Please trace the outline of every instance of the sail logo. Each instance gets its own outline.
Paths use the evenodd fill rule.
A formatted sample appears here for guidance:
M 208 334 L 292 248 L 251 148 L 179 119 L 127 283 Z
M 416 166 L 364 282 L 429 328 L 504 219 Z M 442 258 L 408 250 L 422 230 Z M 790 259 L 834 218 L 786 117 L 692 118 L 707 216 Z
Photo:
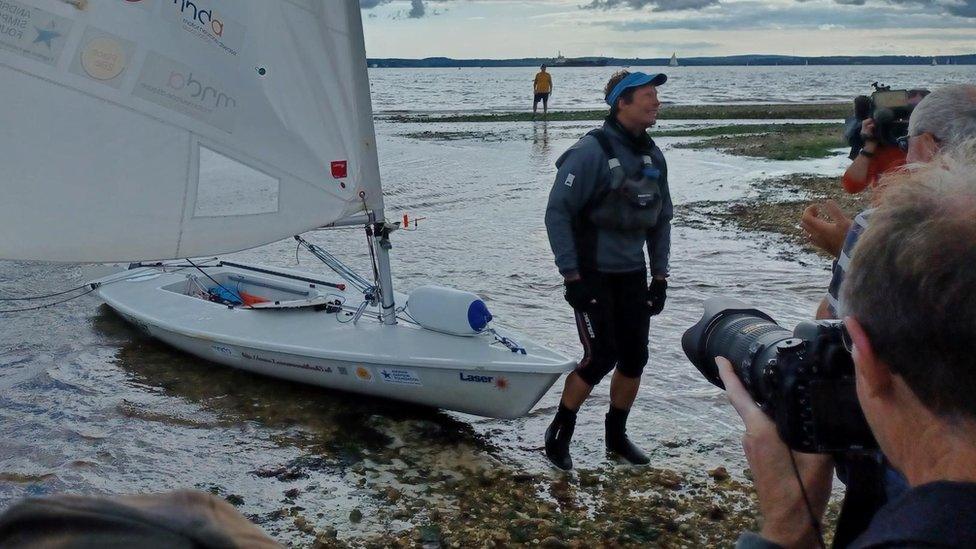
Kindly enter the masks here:
M 73 25 L 71 20 L 15 0 L 0 0 L 0 49 L 36 61 L 55 66 L 58 62 Z
M 167 80 L 167 84 L 169 88 L 175 91 L 185 91 L 189 97 L 198 100 L 200 103 L 217 108 L 237 107 L 237 101 L 232 97 L 218 90 L 212 86 L 206 86 L 199 80 L 195 78 L 191 71 L 187 74 L 177 71 L 172 71 Z
M 152 9 L 154 0 L 123 0 L 123 4 L 137 6 L 145 10 L 149 11 Z
M 243 42 L 245 27 L 222 14 L 216 11 L 208 0 L 169 0 L 169 8 L 163 10 L 165 17 L 185 31 L 217 47 L 224 52 L 236 57 Z
M 225 25 L 214 13 L 213 9 L 203 9 L 198 7 L 195 2 L 188 0 L 173 0 L 173 4 L 179 6 L 181 15 L 185 18 L 190 14 L 190 19 L 199 23 L 209 30 L 214 36 L 220 37 L 223 36 Z
M 232 132 L 240 110 L 238 98 L 232 90 L 210 75 L 154 52 L 149 52 L 136 85 L 132 93 L 136 96 L 228 132 Z

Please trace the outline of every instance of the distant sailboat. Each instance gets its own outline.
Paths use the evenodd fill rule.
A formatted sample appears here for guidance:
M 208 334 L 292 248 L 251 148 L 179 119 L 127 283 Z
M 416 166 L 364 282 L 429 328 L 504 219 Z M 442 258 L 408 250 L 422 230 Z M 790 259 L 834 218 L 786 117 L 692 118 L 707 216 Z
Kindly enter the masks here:
M 938 64 L 937 59 L 934 57 L 933 56 L 931 63 L 932 66 L 937 66 Z
M 673 52 L 673 54 L 669 62 L 669 66 L 672 67 L 678 67 L 679 63 L 676 56 L 676 52 Z

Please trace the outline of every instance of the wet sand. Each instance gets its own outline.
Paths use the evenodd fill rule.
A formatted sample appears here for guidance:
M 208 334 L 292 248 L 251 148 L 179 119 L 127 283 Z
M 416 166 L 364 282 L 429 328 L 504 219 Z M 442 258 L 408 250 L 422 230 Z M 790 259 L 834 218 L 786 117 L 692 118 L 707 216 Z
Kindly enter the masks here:
M 724 120 L 745 119 L 759 120 L 804 119 L 840 120 L 850 115 L 851 107 L 850 102 L 838 103 L 755 104 L 709 105 L 682 105 L 664 104 L 659 114 L 660 120 Z M 603 120 L 608 112 L 603 109 L 580 111 L 551 111 L 545 117 L 541 111 L 535 114 L 528 112 L 440 115 L 416 114 L 397 114 L 384 117 L 384 119 L 393 122 L 438 123 L 522 122 L 544 119 L 551 122 L 568 121 L 582 121 Z
M 735 124 L 703 127 L 654 129 L 650 132 L 654 138 L 671 137 L 694 137 L 703 139 L 679 143 L 677 147 L 695 149 L 717 149 L 729 154 L 776 160 L 792 160 L 829 157 L 837 154 L 836 150 L 845 146 L 840 125 L 831 123 L 804 124 L 792 123 L 771 123 L 767 124 Z M 435 130 L 417 130 L 406 132 L 399 135 L 412 139 L 438 142 L 461 141 L 477 141 L 489 143 L 522 137 L 517 130 L 439 129 Z
M 718 149 L 729 154 L 740 156 L 749 156 L 774 160 L 793 160 L 813 158 L 825 158 L 837 154 L 836 149 L 845 147 L 841 126 L 836 124 L 776 124 L 778 125 L 743 127 L 715 128 L 725 133 L 699 141 L 678 145 L 685 148 L 708 149 Z
M 695 226 L 716 226 L 731 227 L 786 241 L 795 246 L 781 253 L 784 257 L 801 261 L 803 251 L 827 255 L 809 243 L 799 224 L 804 209 L 810 205 L 832 199 L 836 201 L 844 211 L 852 215 L 866 208 L 870 200 L 870 192 L 853 195 L 846 193 L 837 177 L 826 177 L 807 174 L 795 174 L 789 176 L 759 181 L 753 184 L 755 195 L 749 198 L 724 201 L 699 201 L 686 204 L 676 212 L 677 222 Z

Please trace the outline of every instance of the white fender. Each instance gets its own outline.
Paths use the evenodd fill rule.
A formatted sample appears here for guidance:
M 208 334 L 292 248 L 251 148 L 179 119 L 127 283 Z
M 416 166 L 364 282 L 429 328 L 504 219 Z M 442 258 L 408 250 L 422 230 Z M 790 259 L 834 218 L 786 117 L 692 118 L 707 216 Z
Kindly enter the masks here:
M 407 311 L 414 320 L 424 328 L 439 332 L 462 336 L 473 336 L 485 330 L 493 317 L 482 299 L 474 293 L 438 286 L 423 286 L 410 293 L 407 302 Z

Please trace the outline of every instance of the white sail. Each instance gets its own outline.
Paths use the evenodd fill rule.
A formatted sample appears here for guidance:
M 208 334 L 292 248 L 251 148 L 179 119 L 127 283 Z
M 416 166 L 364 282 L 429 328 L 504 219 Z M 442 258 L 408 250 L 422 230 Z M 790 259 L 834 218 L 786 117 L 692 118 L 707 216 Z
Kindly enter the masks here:
M 363 211 L 363 201 L 382 216 L 382 202 L 358 0 L 2 0 L 0 10 L 0 259 L 95 262 L 174 258 L 217 254 L 249 248 L 302 232 Z

